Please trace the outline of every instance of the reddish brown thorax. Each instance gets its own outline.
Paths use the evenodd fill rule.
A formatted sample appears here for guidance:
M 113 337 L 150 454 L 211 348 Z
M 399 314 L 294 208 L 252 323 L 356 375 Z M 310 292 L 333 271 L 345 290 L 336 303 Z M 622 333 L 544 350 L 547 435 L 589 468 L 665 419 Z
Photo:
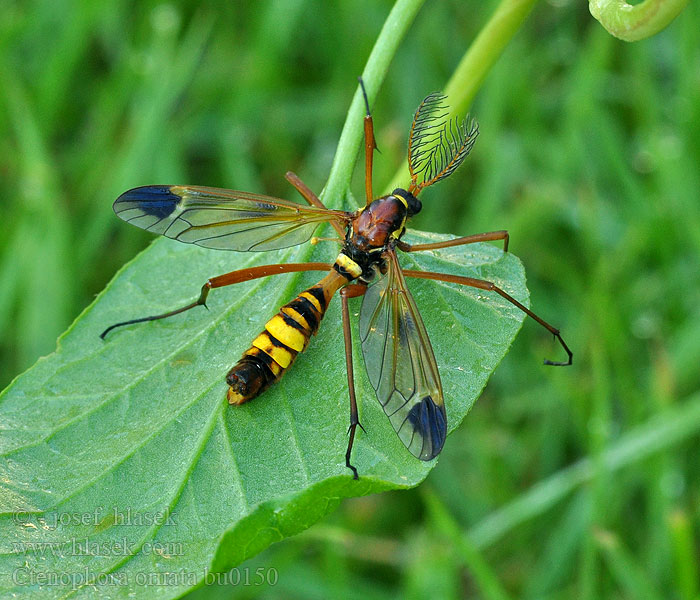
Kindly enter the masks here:
M 392 194 L 375 200 L 366 207 L 352 223 L 352 237 L 350 241 L 359 251 L 368 252 L 373 249 L 385 247 L 393 233 L 402 229 L 407 215 L 406 204 Z

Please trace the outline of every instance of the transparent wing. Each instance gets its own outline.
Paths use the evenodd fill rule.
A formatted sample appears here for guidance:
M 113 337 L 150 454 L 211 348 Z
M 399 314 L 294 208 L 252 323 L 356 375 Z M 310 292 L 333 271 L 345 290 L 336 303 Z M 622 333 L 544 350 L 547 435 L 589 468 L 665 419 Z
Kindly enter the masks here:
M 444 444 L 447 428 L 443 394 L 437 366 L 426 330 L 414 301 L 406 286 L 394 249 L 389 249 L 386 254 L 388 270 L 367 288 L 361 308 L 359 328 L 364 359 L 369 379 L 384 410 L 400 439 L 414 456 L 422 460 L 430 460 L 440 452 Z
M 471 151 L 479 132 L 477 122 L 468 115 L 462 120 L 449 118 L 448 108 L 444 103 L 446 96 L 438 93 L 431 93 L 421 103 L 416 111 L 410 132 L 408 147 L 408 160 L 412 186 L 419 191 L 447 177 L 457 169 Z
M 143 229 L 181 241 L 215 249 L 246 251 L 265 251 L 293 246 L 307 241 L 321 222 L 335 221 L 341 223 L 347 222 L 349 216 L 344 212 L 312 207 L 261 195 L 246 192 L 195 186 L 144 186 L 127 191 L 116 200 L 113 207 L 116 214 L 125 221 Z

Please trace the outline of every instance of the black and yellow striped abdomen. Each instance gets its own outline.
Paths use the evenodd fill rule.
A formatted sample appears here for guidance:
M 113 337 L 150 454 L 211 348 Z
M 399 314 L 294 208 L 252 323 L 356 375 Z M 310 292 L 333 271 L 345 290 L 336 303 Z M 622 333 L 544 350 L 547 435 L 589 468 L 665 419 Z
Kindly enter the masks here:
M 280 379 L 294 361 L 297 355 L 305 349 L 312 335 L 316 334 L 329 302 L 336 290 L 347 283 L 349 279 L 332 270 L 321 282 L 299 294 L 294 300 L 283 306 L 277 314 L 267 322 L 263 331 L 256 337 L 251 346 L 227 375 L 226 380 L 229 386 L 227 397 L 230 404 L 239 405 L 255 398 L 272 383 Z

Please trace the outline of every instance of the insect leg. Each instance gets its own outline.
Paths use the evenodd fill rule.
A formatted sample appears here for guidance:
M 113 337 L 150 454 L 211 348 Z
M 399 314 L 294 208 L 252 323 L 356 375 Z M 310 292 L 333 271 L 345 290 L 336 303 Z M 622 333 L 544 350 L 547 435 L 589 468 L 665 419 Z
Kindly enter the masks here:
M 367 286 L 358 284 L 351 284 L 341 289 L 340 291 L 342 310 L 342 318 L 345 348 L 349 395 L 350 397 L 350 413 L 349 440 L 346 455 L 346 467 L 352 470 L 354 479 L 358 479 L 357 469 L 350 462 L 351 453 L 354 441 L 356 427 L 359 426 L 365 431 L 359 421 L 354 382 L 351 333 L 349 314 L 348 298 L 360 296 L 365 294 Z
M 198 299 L 180 308 L 162 314 L 134 319 L 114 324 L 105 329 L 100 336 L 103 340 L 109 332 L 118 327 L 149 321 L 157 320 L 176 315 L 201 305 L 206 306 L 206 300 L 211 289 L 230 285 L 272 275 L 284 273 L 309 271 L 314 270 L 327 271 L 333 266 L 325 263 L 308 262 L 310 263 L 300 263 L 278 264 L 246 268 L 211 278 L 203 285 Z
M 572 364 L 572 360 L 573 354 L 562 338 L 559 330 L 545 321 L 492 282 L 469 277 L 452 275 L 440 273 L 409 270 L 403 270 L 404 275 L 411 277 L 428 279 L 460 284 L 496 293 L 514 305 L 545 328 L 554 335 L 565 351 L 569 359 L 565 362 L 550 361 L 545 359 L 544 364 L 555 366 L 567 366 Z
M 374 135 L 373 122 L 370 111 L 368 99 L 362 78 L 358 78 L 361 87 L 366 109 L 366 114 L 364 118 L 365 154 L 365 177 L 366 199 L 366 205 L 370 204 L 374 199 L 372 187 L 373 157 L 373 152 L 377 147 Z
M 288 171 L 285 175 L 285 177 L 288 181 L 304 198 L 310 205 L 321 209 L 328 210 L 326 206 L 322 202 L 314 193 L 295 173 Z M 345 232 L 339 223 L 331 221 L 331 224 L 343 240 L 345 237 Z
M 462 245 L 478 242 L 503 240 L 504 244 L 504 252 L 508 252 L 509 236 L 508 231 L 502 230 L 477 234 L 457 238 L 441 242 L 422 244 L 416 244 L 412 245 L 400 241 L 396 246 L 404 252 L 412 252 L 437 249 Z

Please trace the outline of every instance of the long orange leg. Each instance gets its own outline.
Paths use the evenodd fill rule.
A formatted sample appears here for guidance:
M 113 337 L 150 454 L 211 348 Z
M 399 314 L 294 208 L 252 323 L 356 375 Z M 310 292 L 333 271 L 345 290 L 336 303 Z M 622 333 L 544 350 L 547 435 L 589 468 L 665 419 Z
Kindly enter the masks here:
M 201 305 L 206 306 L 206 300 L 211 289 L 230 285 L 272 275 L 285 273 L 310 271 L 314 270 L 321 271 L 329 271 L 333 266 L 326 263 L 308 262 L 310 263 L 300 263 L 278 264 L 252 267 L 231 272 L 208 279 L 202 287 L 199 298 L 193 302 L 182 307 L 162 314 L 134 319 L 114 324 L 103 331 L 100 336 L 103 340 L 107 334 L 115 328 L 142 322 L 157 320 L 176 315 Z
M 295 188 L 310 205 L 321 209 L 328 210 L 326 206 L 322 202 L 314 193 L 295 173 L 288 171 L 285 176 L 289 183 L 295 187 Z M 343 240 L 345 237 L 345 231 L 339 223 L 331 221 L 331 224 Z
M 461 237 L 446 241 L 426 244 L 416 244 L 412 245 L 400 241 L 396 246 L 404 252 L 412 252 L 436 249 L 463 245 L 478 242 L 504 240 L 504 245 L 503 250 L 507 253 L 509 242 L 509 233 L 505 230 L 501 230 L 490 232 L 477 234 Z
M 350 463 L 351 453 L 354 441 L 356 427 L 359 425 L 364 431 L 359 419 L 354 383 L 354 377 L 351 332 L 349 314 L 348 298 L 360 296 L 364 295 L 367 289 L 367 285 L 355 284 L 351 284 L 341 289 L 340 291 L 342 310 L 342 320 L 345 346 L 346 362 L 346 367 L 348 379 L 348 385 L 350 400 L 350 413 L 349 440 L 346 455 L 346 467 L 352 470 L 354 479 L 358 479 L 358 473 L 356 468 Z
M 327 208 L 308 186 L 292 171 L 288 171 L 285 175 L 285 177 L 289 183 L 295 187 L 295 188 L 311 206 L 327 210 Z
M 374 199 L 372 185 L 373 159 L 374 150 L 377 149 L 376 141 L 374 135 L 373 122 L 366 92 L 362 78 L 358 78 L 361 87 L 366 109 L 366 114 L 364 118 L 365 154 L 365 177 L 366 199 L 366 205 L 370 204 Z
M 558 362 L 545 359 L 544 364 L 555 366 L 567 366 L 572 364 L 573 355 L 561 336 L 559 330 L 548 323 L 515 299 L 506 292 L 491 282 L 469 277 L 452 275 L 433 272 L 429 272 L 409 270 L 403 270 L 404 275 L 411 277 L 428 279 L 460 284 L 497 293 L 511 303 L 548 330 L 559 342 L 567 354 L 569 359 L 565 362 Z

